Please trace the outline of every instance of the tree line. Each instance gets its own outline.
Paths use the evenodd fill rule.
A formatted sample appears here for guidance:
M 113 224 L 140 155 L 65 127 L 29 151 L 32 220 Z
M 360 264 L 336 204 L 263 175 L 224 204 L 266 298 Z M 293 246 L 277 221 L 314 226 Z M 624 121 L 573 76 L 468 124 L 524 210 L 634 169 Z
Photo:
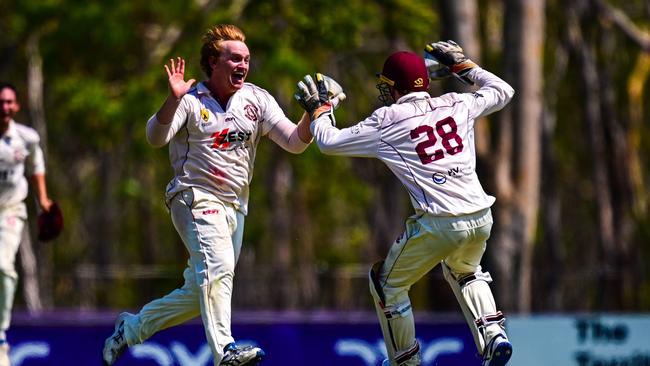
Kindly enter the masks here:
M 336 113 L 340 125 L 353 124 L 369 115 L 378 105 L 375 76 L 387 55 L 396 50 L 422 51 L 425 44 L 442 39 L 455 39 L 474 61 L 508 81 L 517 92 L 508 108 L 475 124 L 478 171 L 488 193 L 498 198 L 493 210 L 496 224 L 483 262 L 495 280 L 493 287 L 499 305 L 509 311 L 647 311 L 650 307 L 648 201 L 647 120 L 650 36 L 647 31 L 650 8 L 647 1 L 579 0 L 567 3 L 553 0 L 502 0 L 282 1 L 206 0 L 168 4 L 112 1 L 28 0 L 0 3 L 0 78 L 17 84 L 24 109 L 17 119 L 38 129 L 46 150 L 49 192 L 62 206 L 67 222 L 63 236 L 51 244 L 29 241 L 21 249 L 23 304 L 30 309 L 61 307 L 90 309 L 135 307 L 178 286 L 187 255 L 170 222 L 163 200 L 164 187 L 172 175 L 166 149 L 154 149 L 145 142 L 144 125 L 167 95 L 164 62 L 174 56 L 186 57 L 189 77 L 203 79 L 199 64 L 200 35 L 215 23 L 234 23 L 245 32 L 252 57 L 249 80 L 270 91 L 293 121 L 303 112 L 292 98 L 296 82 L 308 73 L 323 72 L 339 81 L 349 97 Z M 243 249 L 235 282 L 234 307 L 256 309 L 371 309 L 367 280 L 368 265 L 384 256 L 411 210 L 405 190 L 384 166 L 374 161 L 323 156 L 314 145 L 301 155 L 291 156 L 269 142 L 262 143 L 257 154 Z M 436 269 L 417 285 L 412 297 L 416 310 L 443 311 L 457 308 L 442 276 Z M 432 85 L 431 94 L 472 90 L 451 80 Z

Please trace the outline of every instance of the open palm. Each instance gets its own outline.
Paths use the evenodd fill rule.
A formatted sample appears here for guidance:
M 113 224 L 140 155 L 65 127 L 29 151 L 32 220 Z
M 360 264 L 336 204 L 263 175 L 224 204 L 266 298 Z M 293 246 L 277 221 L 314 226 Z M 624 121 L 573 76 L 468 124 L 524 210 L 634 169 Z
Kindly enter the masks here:
M 177 57 L 176 62 L 174 59 L 170 59 L 169 65 L 164 65 L 166 71 L 168 76 L 169 88 L 170 92 L 172 96 L 179 100 L 187 93 L 194 83 L 196 79 L 191 79 L 187 81 L 184 80 L 185 65 L 185 61 L 182 57 Z

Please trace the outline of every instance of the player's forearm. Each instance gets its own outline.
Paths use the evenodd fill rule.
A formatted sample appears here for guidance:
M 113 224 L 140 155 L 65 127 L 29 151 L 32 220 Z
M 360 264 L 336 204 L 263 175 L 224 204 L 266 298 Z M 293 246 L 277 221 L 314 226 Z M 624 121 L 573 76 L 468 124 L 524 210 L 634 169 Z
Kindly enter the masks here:
M 180 102 L 170 95 L 165 101 L 160 110 L 149 119 L 146 126 L 146 132 L 147 140 L 152 146 L 159 147 L 165 145 L 170 141 L 173 134 L 171 133 L 172 123 Z
M 308 146 L 311 139 L 310 137 L 309 142 L 305 142 L 301 136 L 300 125 L 304 122 L 301 120 L 298 125 L 293 124 L 290 120 L 284 119 L 275 124 L 275 125 L 268 135 L 269 138 L 285 150 L 292 153 L 297 154 L 302 153 Z
M 45 211 L 48 211 L 51 205 L 51 201 L 48 196 L 47 192 L 45 174 L 35 174 L 31 176 L 31 182 L 34 189 L 35 190 L 38 203 L 41 209 Z
M 163 104 L 160 109 L 156 114 L 156 118 L 159 123 L 164 125 L 169 124 L 172 122 L 176 111 L 182 99 L 177 99 L 171 95 L 169 95 Z
M 376 153 L 376 142 L 378 138 L 372 129 L 364 129 L 360 127 L 361 124 L 339 130 L 339 129 L 331 125 L 331 121 L 328 116 L 324 116 L 315 120 L 311 126 L 311 131 L 318 146 L 321 152 L 328 155 L 332 155 L 358 157 L 373 157 Z
M 336 127 L 332 126 L 329 120 L 325 121 L 320 121 L 317 119 L 312 124 L 312 129 L 311 131 L 318 146 L 320 151 L 325 154 L 332 155 L 341 155 L 340 148 L 341 142 L 339 138 L 340 132 Z
M 313 137 L 310 128 L 310 123 L 311 123 L 308 113 L 304 112 L 300 120 L 297 125 L 297 132 L 299 137 L 301 141 L 307 144 L 311 143 Z
M 476 83 L 480 88 L 477 92 L 479 93 L 484 92 L 490 92 L 494 97 L 495 106 L 490 110 L 494 111 L 503 108 L 512 98 L 515 92 L 513 88 L 505 81 L 494 74 L 484 69 L 478 67 L 471 70 L 467 75 L 470 79 Z

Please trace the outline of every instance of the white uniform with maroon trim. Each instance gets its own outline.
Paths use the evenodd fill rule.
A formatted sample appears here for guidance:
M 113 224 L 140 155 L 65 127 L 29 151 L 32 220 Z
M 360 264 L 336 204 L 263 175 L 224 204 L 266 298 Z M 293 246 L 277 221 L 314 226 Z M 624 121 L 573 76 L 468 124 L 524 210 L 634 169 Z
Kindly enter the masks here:
M 327 117 L 317 119 L 311 127 L 314 138 L 323 153 L 334 155 L 377 158 L 386 164 L 407 189 L 416 213 L 406 221 L 406 231 L 392 246 L 385 261 L 373 269 L 375 285 L 371 285 L 387 347 L 391 364 L 418 365 L 418 351 L 408 291 L 412 285 L 441 261 L 459 278 L 481 273 L 480 262 L 492 224 L 490 208 L 496 199 L 484 192 L 475 171 L 476 161 L 474 139 L 474 120 L 505 107 L 515 92 L 506 82 L 486 70 L 475 68 L 466 75 L 481 87 L 475 93 L 449 93 L 433 99 L 427 92 L 414 92 L 402 97 L 393 105 L 377 109 L 371 116 L 355 125 L 340 130 L 332 126 Z M 491 291 L 484 280 L 481 285 L 474 283 L 472 299 L 458 299 L 471 323 L 481 316 L 496 313 Z M 482 352 L 486 341 L 502 330 L 492 325 L 487 332 L 473 328 L 478 350 Z
M 0 282 L 0 339 L 5 340 L 5 331 L 10 327 L 11 312 L 18 275 L 15 269 L 15 258 L 21 239 L 23 230 L 27 216 L 27 210 L 24 201 L 28 195 L 29 184 L 25 175 L 45 174 L 45 164 L 42 150 L 39 145 L 40 139 L 37 132 L 31 128 L 11 120 L 7 130 L 0 138 Z
M 166 201 L 171 213 L 172 220 L 189 253 L 188 265 L 184 273 L 185 285 L 165 296 L 146 304 L 138 314 L 127 316 L 125 320 L 125 337 L 129 346 L 142 342 L 158 331 L 183 322 L 201 314 L 208 342 L 212 350 L 215 366 L 221 362 L 224 346 L 234 341 L 231 332 L 231 303 L 234 269 L 241 249 L 244 221 L 248 206 L 249 190 L 257 146 L 262 136 L 267 135 L 286 150 L 296 153 L 301 152 L 307 147 L 306 143 L 297 141 L 296 126 L 288 119 L 273 97 L 266 91 L 248 82 L 231 97 L 224 108 L 218 103 L 204 84 L 200 83 L 183 97 L 171 123 L 167 125 L 160 124 L 154 114 L 147 123 L 147 138 L 154 147 L 169 143 L 169 153 L 174 175 L 166 190 Z
M 174 171 L 174 177 L 167 187 L 167 200 L 171 199 L 175 194 L 191 187 L 199 188 L 214 195 L 223 202 L 232 204 L 246 215 L 249 196 L 249 185 L 252 179 L 254 161 L 258 142 L 280 121 L 287 118 L 275 100 L 267 91 L 249 83 L 231 97 L 225 109 L 209 94 L 211 93 L 201 82 L 183 98 L 168 132 L 169 136 L 174 136 L 169 143 L 170 160 Z

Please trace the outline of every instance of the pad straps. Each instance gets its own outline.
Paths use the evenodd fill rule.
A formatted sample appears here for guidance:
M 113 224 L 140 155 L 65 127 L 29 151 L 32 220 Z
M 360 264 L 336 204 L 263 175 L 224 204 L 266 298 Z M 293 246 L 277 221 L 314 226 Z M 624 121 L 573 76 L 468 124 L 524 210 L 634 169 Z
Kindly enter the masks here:
M 480 329 L 488 326 L 489 325 L 496 323 L 503 324 L 505 321 L 505 317 L 501 311 L 497 311 L 496 313 L 492 314 L 485 314 L 475 320 L 476 327 Z

